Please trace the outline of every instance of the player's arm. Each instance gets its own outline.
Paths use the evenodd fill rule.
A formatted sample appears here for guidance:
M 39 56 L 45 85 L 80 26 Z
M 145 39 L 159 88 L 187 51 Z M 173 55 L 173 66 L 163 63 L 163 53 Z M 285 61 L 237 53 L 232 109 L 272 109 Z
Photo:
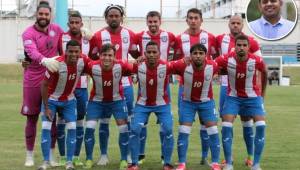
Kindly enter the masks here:
M 261 67 L 261 87 L 262 97 L 265 97 L 265 93 L 267 84 L 267 79 L 268 75 L 267 73 L 267 69 L 264 63 L 265 62 L 262 62 Z
M 41 60 L 45 57 L 38 51 L 37 46 L 36 41 L 35 41 L 32 33 L 28 32 L 24 32 L 22 36 L 24 49 L 25 55 L 25 60 L 27 61 L 31 60 L 30 61 L 34 60 L 33 61 L 41 62 Z M 26 58 L 27 57 L 29 58 Z
M 48 119 L 49 121 L 53 121 L 53 120 L 52 116 L 51 111 L 48 106 L 48 88 L 49 84 L 50 74 L 48 71 L 46 71 L 44 80 L 42 81 L 41 86 L 41 92 L 43 104 L 45 113 L 44 113 Z
M 218 74 L 221 75 L 226 75 L 227 73 L 225 65 L 225 60 L 223 55 L 222 55 L 218 57 L 214 59 L 214 60 L 218 67 Z
M 90 43 L 90 47 L 88 57 L 92 59 L 93 60 L 98 60 L 99 58 L 99 51 L 100 49 L 98 47 L 98 43 L 100 43 L 100 40 L 98 40 L 96 32 L 91 39 L 89 43 Z
M 211 53 L 212 59 L 214 59 L 218 57 L 219 55 L 219 53 L 217 45 L 217 38 L 216 40 L 215 36 L 211 35 L 210 38 L 211 44 L 210 42 Z
M 132 32 L 130 32 L 131 46 L 129 50 L 129 54 L 135 59 L 138 59 L 136 58 L 140 57 L 140 53 L 138 49 L 138 36 Z

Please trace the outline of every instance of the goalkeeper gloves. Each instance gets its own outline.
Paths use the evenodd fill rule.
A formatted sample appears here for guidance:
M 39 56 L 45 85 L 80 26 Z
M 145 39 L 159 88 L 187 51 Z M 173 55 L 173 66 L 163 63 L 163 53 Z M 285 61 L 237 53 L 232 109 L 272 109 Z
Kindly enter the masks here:
M 57 72 L 59 68 L 59 62 L 55 59 L 59 57 L 60 56 L 54 56 L 56 57 L 48 58 L 44 57 L 41 61 L 41 64 L 46 67 L 49 71 L 53 72 Z

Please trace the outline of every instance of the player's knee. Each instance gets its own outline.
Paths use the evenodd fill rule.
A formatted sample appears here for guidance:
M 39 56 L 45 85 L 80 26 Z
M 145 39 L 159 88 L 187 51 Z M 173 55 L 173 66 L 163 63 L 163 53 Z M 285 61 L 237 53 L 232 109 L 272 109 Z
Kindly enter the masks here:
M 100 124 L 109 124 L 110 122 L 110 118 L 102 118 L 99 120 Z
M 84 125 L 84 120 L 77 120 L 76 122 L 76 126 L 79 127 L 83 127 Z
M 83 113 L 78 113 L 77 118 L 78 122 L 80 120 L 83 120 L 85 115 L 84 111 Z
M 212 127 L 208 127 L 207 130 L 207 134 L 210 135 L 218 134 L 218 130 L 217 126 L 210 126 Z
M 90 120 L 86 122 L 86 128 L 95 129 L 97 124 L 97 121 L 93 120 Z
M 119 133 L 127 133 L 128 131 L 128 125 L 126 124 L 122 124 L 124 125 L 118 125 Z
M 72 129 L 76 129 L 76 122 L 67 122 L 66 125 L 66 129 L 68 130 Z
M 42 129 L 51 130 L 52 124 L 52 122 L 46 121 L 42 121 Z
M 222 127 L 227 127 L 232 128 L 233 127 L 233 123 L 232 122 L 228 122 L 224 121 L 226 122 L 222 122 Z
M 65 124 L 65 120 L 61 118 L 60 117 L 57 121 L 57 124 Z
M 166 124 L 162 126 L 163 130 L 163 132 L 167 135 L 169 135 L 173 133 L 173 128 L 172 124 Z
M 255 124 L 256 127 L 261 126 L 266 126 L 266 122 L 263 120 L 259 121 L 256 121 Z
M 191 128 L 192 130 L 191 126 L 181 125 L 179 127 L 179 133 L 191 134 Z
M 144 123 L 137 123 L 139 124 L 132 123 L 130 126 L 131 133 L 136 135 L 140 134 L 141 130 L 144 125 Z
M 252 119 L 247 121 L 242 121 L 243 128 L 244 127 L 253 127 L 253 120 Z

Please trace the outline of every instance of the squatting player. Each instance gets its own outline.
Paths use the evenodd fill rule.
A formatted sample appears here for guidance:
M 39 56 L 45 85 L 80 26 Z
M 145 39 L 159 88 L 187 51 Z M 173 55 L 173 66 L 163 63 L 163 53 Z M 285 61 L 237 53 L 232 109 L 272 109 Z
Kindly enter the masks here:
M 65 55 L 60 56 L 56 59 L 59 63 L 59 68 L 57 72 L 46 71 L 44 80 L 42 81 L 41 90 L 43 102 L 42 128 L 41 139 L 41 147 L 44 163 L 37 169 L 42 170 L 47 169 L 50 165 L 49 161 L 50 149 L 50 145 L 51 141 L 50 132 L 53 120 L 57 112 L 60 112 L 66 122 L 67 134 L 66 145 L 67 143 L 67 158 L 66 169 L 69 170 L 75 169 L 72 162 L 76 144 L 76 121 L 77 117 L 76 112 L 76 100 L 74 96 L 74 90 L 79 79 L 81 74 L 85 71 L 88 63 L 88 58 L 81 54 L 81 45 L 75 40 L 70 40 L 66 46 L 66 50 Z

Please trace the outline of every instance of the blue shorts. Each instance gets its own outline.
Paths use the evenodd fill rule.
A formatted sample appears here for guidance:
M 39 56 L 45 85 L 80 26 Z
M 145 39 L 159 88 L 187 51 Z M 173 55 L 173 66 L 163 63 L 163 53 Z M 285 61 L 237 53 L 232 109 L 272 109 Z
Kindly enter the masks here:
M 128 115 L 127 108 L 124 100 L 118 100 L 120 101 L 108 102 L 90 101 L 88 103 L 87 107 L 87 111 L 86 120 L 96 120 L 100 119 L 103 114 L 107 114 L 110 118 L 112 114 L 116 120 L 123 119 L 127 119 Z
M 62 118 L 67 122 L 75 122 L 77 119 L 76 102 L 76 100 L 74 99 L 69 101 L 65 101 L 61 102 L 62 101 L 58 101 L 50 100 L 49 98 L 48 102 L 48 106 L 52 113 L 52 118 L 54 118 L 56 114 L 57 113 L 59 112 L 61 118 Z M 42 121 L 49 121 L 45 114 L 44 113 L 45 110 L 43 104 L 42 107 Z
M 132 115 L 133 106 L 134 98 L 134 93 L 133 86 L 124 86 L 123 89 L 124 91 L 124 95 L 127 107 L 129 117 L 131 115 Z
M 244 98 L 238 97 L 226 96 L 226 97 L 221 115 L 230 114 L 236 115 L 238 114 L 241 116 L 256 116 L 258 115 L 263 116 L 266 114 L 264 109 L 263 98 L 261 97 L 256 97 Z
M 222 113 L 222 110 L 224 105 L 225 99 L 227 95 L 227 90 L 228 86 L 220 86 L 220 92 L 219 97 L 220 95 L 219 100 L 219 113 Z
M 86 111 L 88 99 L 88 92 L 87 88 L 76 88 L 74 92 L 75 98 L 76 96 L 77 104 L 77 120 L 83 120 L 85 115 L 86 115 Z
M 181 123 L 192 123 L 195 119 L 195 115 L 197 111 L 198 115 L 198 116 L 202 123 L 203 121 L 204 123 L 204 124 L 208 122 L 216 122 L 218 121 L 218 117 L 217 113 L 215 109 L 215 104 L 214 100 L 212 100 L 205 102 L 192 102 L 183 100 L 180 102 L 179 121 Z
M 180 110 L 180 103 L 182 99 L 183 92 L 184 88 L 184 86 L 179 84 L 178 89 L 178 99 L 177 103 L 178 107 L 178 110 Z
M 219 106 L 219 113 L 222 113 L 222 111 L 224 106 L 225 98 L 226 100 L 228 86 L 220 86 L 220 91 Z M 245 108 L 242 107 L 239 112 L 239 115 L 244 116 L 243 113 L 244 111 L 245 113 Z M 222 114 L 220 114 L 221 117 Z
M 134 112 L 131 122 L 132 126 L 136 126 L 141 124 L 145 125 L 144 124 L 148 122 L 148 118 L 153 111 L 156 115 L 159 122 L 170 128 L 170 126 L 173 126 L 173 118 L 171 112 L 171 108 L 170 104 L 159 106 L 146 106 L 138 104 L 136 104 L 134 109 L 133 110 L 133 114 Z

